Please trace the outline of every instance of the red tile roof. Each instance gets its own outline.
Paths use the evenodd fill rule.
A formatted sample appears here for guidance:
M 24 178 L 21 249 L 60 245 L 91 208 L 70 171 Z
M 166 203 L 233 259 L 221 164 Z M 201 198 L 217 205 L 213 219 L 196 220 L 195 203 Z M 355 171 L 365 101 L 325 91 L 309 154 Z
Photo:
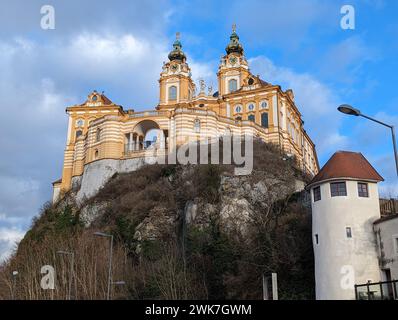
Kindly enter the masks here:
M 385 181 L 361 153 L 345 151 L 338 151 L 332 156 L 313 179 L 309 185 L 323 181 L 333 179 L 344 178 L 348 178 L 362 180 L 379 182 L 380 181 Z

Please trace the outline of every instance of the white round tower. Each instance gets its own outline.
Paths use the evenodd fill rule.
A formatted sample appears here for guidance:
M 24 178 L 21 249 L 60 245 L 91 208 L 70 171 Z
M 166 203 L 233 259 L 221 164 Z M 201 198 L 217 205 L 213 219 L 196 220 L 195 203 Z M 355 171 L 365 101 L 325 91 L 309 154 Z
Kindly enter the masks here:
M 380 275 L 375 235 L 373 231 L 373 222 L 380 218 L 379 197 L 377 183 L 384 180 L 361 153 L 339 151 L 333 155 L 307 187 L 311 191 L 313 241 L 315 264 L 316 298 L 321 300 L 332 299 L 355 299 L 355 292 L 354 285 L 380 281 Z

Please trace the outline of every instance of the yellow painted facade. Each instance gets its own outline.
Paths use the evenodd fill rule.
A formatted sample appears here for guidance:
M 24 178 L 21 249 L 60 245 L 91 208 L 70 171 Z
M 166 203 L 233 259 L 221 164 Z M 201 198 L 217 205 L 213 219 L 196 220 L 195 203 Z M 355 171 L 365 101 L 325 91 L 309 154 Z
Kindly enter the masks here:
M 294 155 L 303 171 L 313 175 L 318 172 L 319 166 L 314 144 L 304 129 L 300 112 L 295 104 L 292 90 L 283 91 L 280 86 L 268 83 L 251 73 L 238 37 L 234 30 L 231 36 L 225 55 L 221 60 L 217 74 L 219 90 L 213 93 L 211 88 L 207 88 L 201 80 L 198 91 L 191 77 L 191 72 L 179 39 L 174 42 L 173 49 L 169 55 L 169 61 L 163 65 L 159 81 L 159 103 L 154 110 L 136 112 L 124 109 L 111 101 L 103 94 L 95 91 L 91 93 L 83 104 L 71 106 L 66 109 L 69 119 L 62 178 L 54 183 L 54 197 L 58 198 L 61 193 L 70 190 L 73 177 L 81 176 L 87 164 L 104 159 L 116 159 L 120 160 L 141 157 L 148 146 L 146 135 L 155 128 L 163 134 L 156 144 L 150 144 L 160 152 L 164 152 L 173 147 L 194 139 L 207 139 L 222 136 L 226 134 L 241 135 L 247 133 L 260 138 L 267 142 L 277 144 L 285 154 Z

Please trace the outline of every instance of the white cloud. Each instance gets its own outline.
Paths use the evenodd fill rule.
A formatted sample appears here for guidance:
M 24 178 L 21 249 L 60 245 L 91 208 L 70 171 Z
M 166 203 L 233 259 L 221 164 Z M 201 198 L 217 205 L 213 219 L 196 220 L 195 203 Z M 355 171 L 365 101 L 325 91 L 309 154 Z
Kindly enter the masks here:
M 21 230 L 16 228 L 7 228 L 1 227 L 0 230 L 0 263 L 6 259 L 12 252 L 15 248 L 16 244 L 23 238 L 24 234 L 25 233 Z
M 323 75 L 342 83 L 349 87 L 348 85 L 353 83 L 360 79 L 364 82 L 363 65 L 368 62 L 378 60 L 378 54 L 374 48 L 367 45 L 364 41 L 361 36 L 357 35 L 345 39 L 329 47 L 324 55 L 319 58 L 317 64 L 318 68 Z M 365 78 L 366 82 L 370 80 Z
M 302 115 L 305 122 L 304 126 L 317 146 L 318 154 L 330 153 L 338 149 L 344 149 L 347 143 L 347 138 L 339 132 L 341 117 L 336 110 L 338 105 L 339 97 L 326 85 L 310 74 L 304 73 L 298 73 L 291 69 L 283 67 L 277 66 L 269 59 L 263 56 L 259 56 L 249 60 L 253 74 L 260 74 L 263 79 L 274 84 L 280 84 L 284 90 L 289 88 L 293 89 L 297 106 Z M 327 126 L 324 124 L 327 119 Z
M 322 2 L 315 0 L 300 1 L 294 0 L 281 0 L 279 1 L 238 1 L 233 3 L 230 7 L 230 12 L 228 16 L 238 23 L 238 33 L 242 31 L 248 39 L 255 43 L 272 43 L 273 46 L 283 47 L 287 50 L 295 49 L 304 44 L 307 40 L 307 36 L 311 28 L 325 29 L 329 28 L 338 29 L 337 21 L 339 21 L 339 12 L 340 8 L 337 4 L 330 2 Z
M 115 102 L 129 108 L 133 102 L 135 110 L 154 108 L 158 101 L 158 80 L 162 65 L 172 45 L 162 37 L 155 41 L 132 34 L 102 33 L 85 32 L 64 39 L 42 43 L 21 37 L 0 41 L 0 95 L 2 99 L 0 110 L 4 116 L 0 118 L 0 143 L 3 155 L 8 155 L 0 158 L 0 212 L 5 213 L 0 218 L 0 226 L 27 226 L 44 202 L 50 199 L 51 182 L 60 177 L 62 164 L 67 122 L 65 107 L 85 100 L 87 94 L 93 89 L 106 90 L 106 94 Z M 188 62 L 193 68 L 193 79 L 202 78 L 209 79 L 215 74 L 210 65 L 193 61 L 188 57 Z M 0 251 L 10 245 L 2 240 Z M 26 220 L 20 222 L 19 217 Z

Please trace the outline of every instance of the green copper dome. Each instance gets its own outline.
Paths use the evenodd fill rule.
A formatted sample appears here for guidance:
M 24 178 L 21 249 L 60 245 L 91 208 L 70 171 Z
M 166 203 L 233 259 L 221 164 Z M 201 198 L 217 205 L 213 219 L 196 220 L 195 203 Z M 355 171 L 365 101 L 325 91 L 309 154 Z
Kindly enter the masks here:
M 183 61 L 187 60 L 186 59 L 186 57 L 183 51 L 182 50 L 182 45 L 180 41 L 179 40 L 179 33 L 177 33 L 175 42 L 173 44 L 173 50 L 169 53 L 168 57 L 170 61 L 178 60 Z
M 239 37 L 235 31 L 235 26 L 233 26 L 233 31 L 230 37 L 230 42 L 227 46 L 225 50 L 226 50 L 227 54 L 233 53 L 233 52 L 241 54 L 243 53 L 243 48 L 241 44 L 239 42 Z

